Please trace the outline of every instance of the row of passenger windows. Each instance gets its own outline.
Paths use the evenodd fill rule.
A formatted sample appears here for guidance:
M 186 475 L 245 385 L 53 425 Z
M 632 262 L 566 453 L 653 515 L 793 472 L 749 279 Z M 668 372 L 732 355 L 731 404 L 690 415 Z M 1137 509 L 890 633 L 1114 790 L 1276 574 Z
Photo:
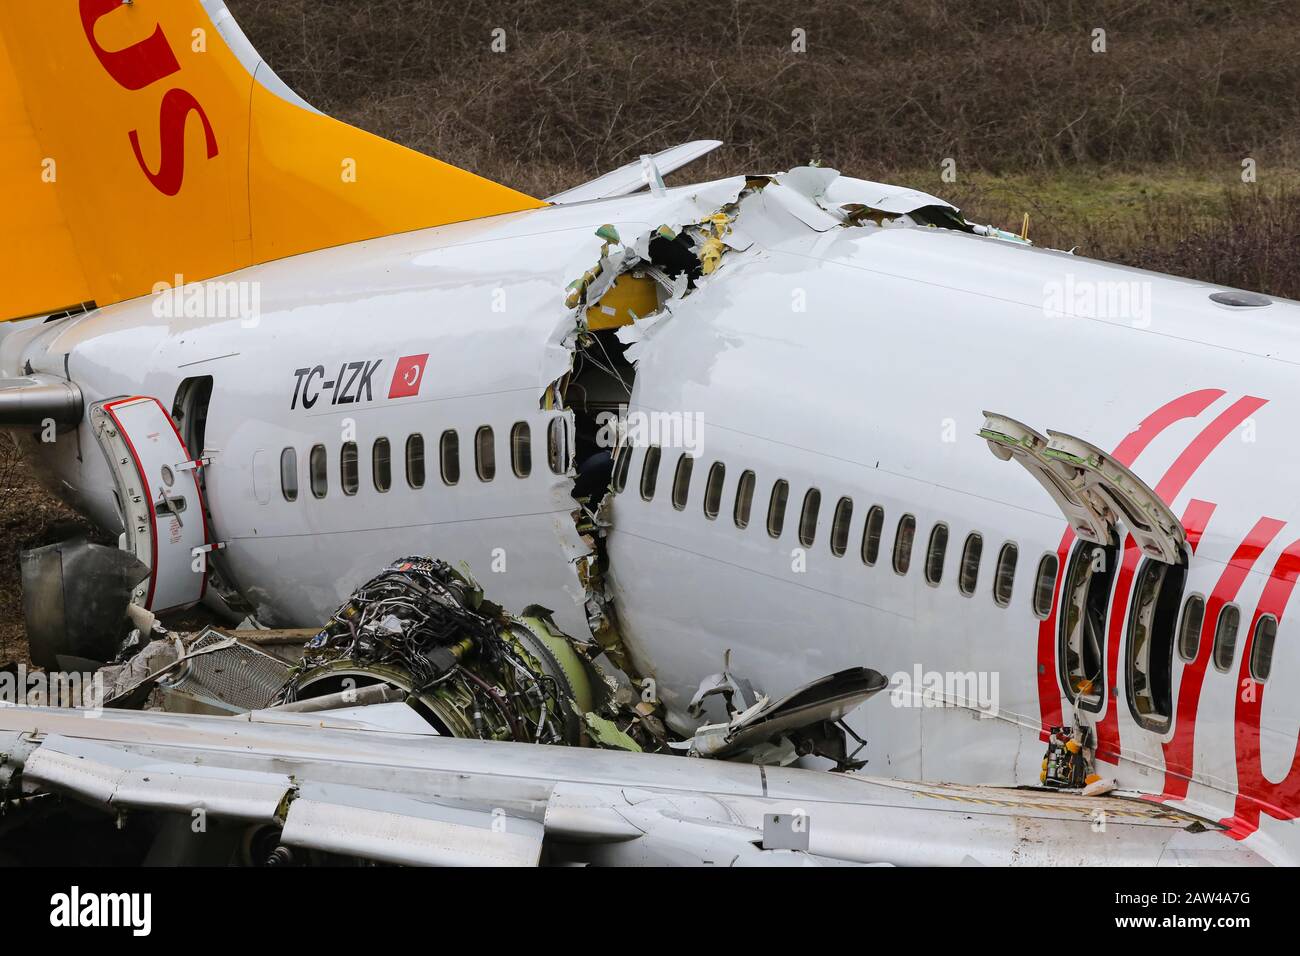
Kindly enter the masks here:
M 482 426 L 475 432 L 473 443 L 475 476 L 482 482 L 492 482 L 497 474 L 495 434 L 492 426 Z M 461 451 L 458 431 L 451 429 L 443 432 L 438 443 L 438 468 L 442 483 L 454 487 L 461 481 Z M 374 439 L 370 449 L 371 479 L 376 492 L 387 493 L 393 486 L 393 445 L 387 437 Z M 423 434 L 413 433 L 405 439 L 403 452 L 405 481 L 411 489 L 422 489 L 426 482 L 426 449 Z M 517 478 L 528 478 L 532 471 L 531 427 L 525 422 L 518 422 L 512 427 L 509 438 L 511 470 Z M 358 442 L 343 442 L 339 455 L 339 478 L 341 490 L 348 496 L 357 495 L 361 484 L 361 453 Z M 557 476 L 566 473 L 569 467 L 568 435 L 564 420 L 556 417 L 547 429 L 547 454 L 549 467 Z M 324 444 L 316 444 L 308 452 L 307 482 L 313 496 L 319 499 L 327 497 L 329 486 L 328 450 Z M 299 495 L 298 451 L 292 447 L 282 450 L 280 462 L 282 494 L 286 501 L 297 502 Z
M 1009 541 L 1000 546 L 990 589 L 995 603 L 1006 608 L 1011 601 L 1018 557 L 1017 544 Z M 976 594 L 983 551 L 983 536 L 973 531 L 964 541 L 956 586 L 967 597 Z M 923 566 L 926 583 L 937 587 L 941 583 L 949 540 L 949 527 L 941 521 L 931 528 Z M 905 576 L 911 568 L 917 525 L 914 514 L 902 514 L 895 529 L 891 561 L 894 572 Z M 821 490 L 812 487 L 805 492 L 798 510 L 797 535 L 801 547 L 812 548 L 818 537 L 818 524 L 823 504 Z M 1051 609 L 1059 563 L 1055 554 L 1047 554 L 1039 561 L 1033 596 L 1033 609 L 1040 618 L 1046 618 Z M 874 504 L 867 510 L 859 551 L 862 562 L 869 567 L 878 564 L 886 517 L 883 507 Z M 851 497 L 840 497 L 834 507 L 828 539 L 829 551 L 836 557 L 843 557 L 850 548 L 850 529 L 855 507 Z M 791 491 L 788 480 L 776 479 L 767 498 L 766 530 L 776 540 L 784 532 Z M 731 516 L 736 528 L 746 529 L 751 521 L 758 480 L 753 470 L 744 470 L 738 478 Z M 705 482 L 702 506 L 705 517 L 715 521 L 722 509 L 727 470 L 724 462 L 712 463 Z M 684 512 L 689 502 L 695 458 L 683 453 L 676 462 L 671 492 L 672 507 Z M 656 496 L 662 459 L 661 448 L 649 445 L 643 459 L 639 483 L 640 497 L 649 502 Z M 620 453 L 613 475 L 612 490 L 619 495 L 626 489 L 633 454 L 629 447 Z
M 1212 659 L 1214 665 L 1220 672 L 1228 673 L 1232 668 L 1241 622 L 1241 612 L 1236 604 L 1225 604 L 1220 610 L 1215 625 Z M 1278 626 L 1278 619 L 1273 614 L 1263 614 L 1255 623 L 1249 666 L 1251 677 L 1258 682 L 1264 682 L 1270 674 Z M 1180 624 L 1178 646 L 1180 655 L 1185 662 L 1195 661 L 1200 648 L 1206 605 L 1204 597 L 1193 593 L 1184 604 Z
M 1150 561 L 1143 566 L 1130 615 L 1129 664 L 1130 704 L 1138 720 L 1155 731 L 1167 726 L 1171 713 L 1171 679 L 1168 653 L 1159 661 L 1159 633 L 1172 633 L 1186 568 Z M 1116 561 L 1114 549 L 1077 548 L 1062 601 L 1066 606 L 1060 621 L 1062 678 L 1072 694 L 1099 709 L 1104 688 L 1103 658 L 1111 589 L 1108 583 Z M 1051 615 L 1061 563 L 1056 553 L 1046 553 L 1039 560 L 1029 601 L 1035 615 L 1044 621 Z M 1216 621 L 1212 661 L 1225 674 L 1232 666 L 1240 623 L 1240 609 L 1231 603 L 1222 608 Z M 1177 647 L 1185 662 L 1197 659 L 1205 610 L 1205 598 L 1192 594 L 1182 606 Z M 1270 674 L 1278 623 L 1274 615 L 1264 615 L 1256 622 L 1249 669 L 1253 679 L 1263 682 Z M 984 547 L 983 535 L 973 531 L 965 538 L 957 568 L 957 590 L 968 598 L 977 592 Z M 998 550 L 991 587 L 993 602 L 1002 607 L 1010 606 L 1018 558 L 1018 545 L 1008 540 Z M 923 577 L 931 587 L 941 585 L 950 536 L 948 525 L 938 521 L 930 530 L 924 557 Z M 916 516 L 903 513 L 895 528 L 891 562 L 895 572 L 905 576 L 911 567 L 917 530 Z M 881 505 L 871 505 L 865 518 L 859 552 L 863 563 L 873 567 L 879 560 L 886 515 Z M 830 554 L 841 558 L 849 550 L 854 501 L 842 496 L 834 506 L 828 541 Z M 806 490 L 798 511 L 797 537 L 805 549 L 815 544 L 823 501 L 819 488 Z M 778 478 L 767 496 L 766 527 L 771 538 L 781 538 L 792 496 L 789 482 Z M 757 475 L 746 469 L 737 480 L 731 516 L 737 529 L 750 525 L 757 489 Z M 720 460 L 709 467 L 701 503 L 706 519 L 716 520 L 722 510 L 727 468 Z M 688 507 L 696 461 L 688 454 L 681 454 L 673 472 L 671 503 L 680 512 Z M 656 495 L 662 461 L 661 448 L 650 445 L 643 458 L 639 486 L 641 497 L 650 502 Z M 624 493 L 632 463 L 632 449 L 624 448 L 617 459 L 612 483 L 615 494 Z
M 1186 561 L 1171 564 L 1148 558 L 1138 569 L 1127 619 L 1125 688 L 1132 716 L 1141 726 L 1155 733 L 1166 734 L 1174 719 L 1174 655 L 1191 664 L 1202 652 L 1203 629 L 1213 628 L 1212 645 L 1204 649 L 1206 658 L 1222 673 L 1231 673 L 1241 628 L 1241 610 L 1234 604 L 1222 605 L 1208 623 L 1206 600 L 1201 594 L 1184 595 L 1187 573 Z M 1081 709 L 1100 713 L 1107 698 L 1116 696 L 1116 687 L 1108 686 L 1106 647 L 1111 614 L 1123 612 L 1111 606 L 1115 572 L 1121 561 L 1117 546 L 1080 542 L 1074 550 L 1063 585 L 1058 661 L 1062 686 Z M 1277 617 L 1266 614 L 1254 622 L 1248 669 L 1253 680 L 1263 683 L 1270 675 L 1278 627 Z
M 1073 692 L 1100 685 L 1100 654 L 1089 645 L 1072 652 L 1068 646 L 1063 650 L 1064 678 Z M 1240 610 L 1235 604 L 1225 604 L 1216 619 L 1212 661 L 1225 674 L 1232 666 L 1240 624 Z M 1194 661 L 1199 650 L 1205 610 L 1205 599 L 1196 593 L 1185 600 L 1179 620 L 1178 651 L 1184 661 Z M 1250 663 L 1251 676 L 1262 683 L 1269 677 L 1278 625 L 1275 615 L 1263 615 L 1256 623 Z M 1039 560 L 1031 602 L 1034 613 L 1043 620 L 1051 614 L 1059 566 L 1057 555 L 1048 553 Z M 957 591 L 968 598 L 976 593 L 984 547 L 983 536 L 973 531 L 965 539 L 957 572 Z M 1011 604 L 1018 555 L 1018 546 L 1009 540 L 1000 547 L 993 575 L 992 598 L 999 607 Z M 949 541 L 948 525 L 938 521 L 930 531 L 924 562 L 924 578 L 931 587 L 941 584 Z M 902 514 L 895 529 L 891 563 L 896 574 L 905 575 L 910 571 L 917 527 L 915 515 Z M 859 550 L 863 564 L 874 567 L 879 558 L 886 513 L 879 504 L 868 509 Z M 835 504 L 829 536 L 829 551 L 837 558 L 847 554 L 855 502 L 844 496 Z M 497 471 L 494 429 L 483 425 L 474 435 L 474 470 L 480 482 L 494 481 Z M 510 467 L 517 478 L 527 478 L 532 472 L 531 429 L 527 422 L 517 422 L 510 431 Z M 807 549 L 815 545 L 822 502 L 820 489 L 806 490 L 799 511 L 797 531 L 800 544 Z M 393 450 L 388 437 L 374 440 L 370 452 L 372 482 L 377 493 L 391 490 L 393 479 Z M 767 497 L 766 529 L 773 539 L 782 537 L 790 498 L 789 482 L 778 478 Z M 457 486 L 461 477 L 459 434 L 447 429 L 439 439 L 439 472 L 444 485 Z M 744 470 L 737 483 L 731 519 L 742 530 L 750 525 L 758 478 L 753 470 Z M 413 490 L 425 486 L 425 439 L 418 432 L 407 437 L 404 447 L 405 480 Z M 557 417 L 549 425 L 547 439 L 548 466 L 557 475 L 569 469 L 568 433 L 563 419 Z M 703 513 L 712 521 L 722 512 L 726 465 L 715 461 L 709 469 L 703 496 Z M 340 452 L 340 485 L 345 496 L 357 495 L 361 482 L 359 445 L 345 441 Z M 313 445 L 308 456 L 308 483 L 314 497 L 324 499 L 328 492 L 328 454 L 325 445 Z M 688 507 L 695 459 L 682 453 L 675 467 L 671 498 L 674 508 L 682 512 Z M 650 446 L 645 453 L 640 480 L 640 497 L 649 502 L 656 494 L 662 455 L 660 447 Z M 285 448 L 281 456 L 281 485 L 286 502 L 299 499 L 298 452 L 293 448 Z M 624 492 L 632 459 L 631 448 L 620 453 L 613 475 L 613 492 Z M 1074 591 L 1076 574 L 1082 573 L 1079 587 L 1088 591 L 1088 564 L 1081 548 L 1071 573 L 1070 590 Z M 1143 574 L 1164 570 L 1158 562 L 1147 562 Z M 1141 675 L 1143 682 L 1157 676 L 1149 667 Z M 1154 700 L 1152 713 L 1160 716 L 1162 700 Z M 1168 697 L 1168 687 L 1160 687 L 1159 699 Z

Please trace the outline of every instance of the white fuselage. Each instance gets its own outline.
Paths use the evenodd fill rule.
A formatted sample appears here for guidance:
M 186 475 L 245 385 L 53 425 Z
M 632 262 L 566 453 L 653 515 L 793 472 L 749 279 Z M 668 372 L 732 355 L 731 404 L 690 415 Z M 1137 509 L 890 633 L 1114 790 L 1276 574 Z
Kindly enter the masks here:
M 854 717 L 874 775 L 1033 786 L 1039 779 L 1044 721 L 1074 713 L 1056 673 L 1061 566 L 1046 625 L 1032 605 L 1040 559 L 1061 552 L 1067 522 L 1025 470 L 995 457 L 978 434 L 986 409 L 1084 438 L 1109 452 L 1148 421 L 1130 466 L 1183 517 L 1193 501 L 1213 504 L 1190 561 L 1183 591 L 1240 607 L 1241 631 L 1226 670 L 1173 657 L 1172 727 L 1153 732 L 1134 719 L 1125 682 L 1130 584 L 1121 568 L 1105 628 L 1118 636 L 1102 711 L 1083 716 L 1119 752 L 1099 765 L 1123 786 L 1180 799 L 1209 816 L 1260 819 L 1237 828 L 1280 858 L 1293 851 L 1300 771 L 1292 771 L 1300 725 L 1300 659 L 1283 599 L 1275 655 L 1253 712 L 1239 701 L 1247 636 L 1281 555 L 1300 535 L 1290 423 L 1299 412 L 1300 306 L 1284 301 L 1253 310 L 1210 302 L 1215 287 L 941 229 L 807 226 L 765 195 L 737 218 L 745 245 L 639 336 L 630 411 L 690 416 L 701 424 L 684 508 L 673 502 L 680 448 L 664 447 L 652 501 L 640 494 L 646 448 L 634 447 L 625 488 L 606 504 L 606 590 L 637 671 L 653 680 L 675 728 L 693 726 L 685 707 L 702 679 L 724 667 L 773 695 L 845 666 L 866 665 L 889 675 L 971 675 L 997 712 L 876 699 Z M 558 417 L 572 433 L 572 412 L 548 407 L 542 396 L 571 368 L 575 313 L 563 307 L 564 287 L 600 256 L 596 227 L 611 222 L 626 238 L 668 221 L 714 184 L 475 221 L 291 258 L 229 277 L 260 289 L 257 317 L 159 317 L 157 300 L 139 300 L 12 333 L 0 351 L 0 372 L 68 373 L 91 403 L 122 395 L 156 396 L 167 409 L 185 380 L 212 376 L 203 454 L 213 536 L 227 544 L 217 567 L 271 625 L 317 625 L 359 584 L 398 556 L 421 553 L 467 564 L 493 600 L 512 609 L 542 603 L 567 632 L 586 637 L 590 607 L 580 565 L 594 546 L 575 526 L 570 461 L 556 474 L 548 464 L 547 431 Z M 89 429 L 42 447 L 42 464 L 71 500 L 109 529 L 121 525 L 103 458 Z M 418 394 L 389 399 L 402 359 L 427 355 Z M 513 473 L 510 436 L 518 422 L 530 426 L 532 470 L 524 479 Z M 1077 290 L 1127 288 L 1140 306 L 1115 316 Z M 490 482 L 475 474 L 476 433 L 491 426 L 497 467 Z M 959 588 L 961 555 L 971 534 L 981 536 L 982 556 L 969 595 Z M 1006 607 L 994 600 L 995 567 L 1008 541 L 1017 551 Z M 410 435 L 424 436 L 425 482 L 408 484 L 404 452 Z M 906 574 L 892 566 L 902 516 L 915 518 L 915 540 Z M 379 437 L 391 443 L 391 488 L 376 490 L 371 451 Z M 347 441 L 359 447 L 359 489 L 343 493 L 339 451 Z M 442 434 L 458 435 L 459 481 L 444 484 L 439 461 Z M 877 560 L 862 560 L 864 528 L 873 505 L 884 511 Z M 769 503 L 776 481 L 789 483 L 780 535 L 768 533 Z M 706 482 L 715 461 L 726 467 L 716 518 L 705 513 Z M 852 501 L 844 554 L 832 553 L 834 515 L 842 498 Z M 298 499 L 286 501 L 280 472 L 283 450 L 295 449 Z M 755 475 L 748 526 L 734 520 L 742 473 Z M 311 448 L 325 447 L 325 497 L 311 493 Z M 821 493 L 810 545 L 799 539 L 809 489 Z M 946 553 L 926 569 L 935 525 L 947 526 Z M 1273 518 L 1257 548 L 1241 550 L 1262 518 Z M 1190 755 L 1190 775 L 1168 762 L 1184 750 Z M 1201 650 L 1212 643 L 1215 621 L 1207 614 Z M 1225 434 L 1201 437 L 1217 418 Z

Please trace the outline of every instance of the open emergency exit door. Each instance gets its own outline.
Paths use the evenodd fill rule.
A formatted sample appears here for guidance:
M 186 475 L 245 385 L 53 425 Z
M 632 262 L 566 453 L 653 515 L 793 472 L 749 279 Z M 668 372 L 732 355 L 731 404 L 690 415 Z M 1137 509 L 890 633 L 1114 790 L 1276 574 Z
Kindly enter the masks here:
M 986 420 L 980 433 L 998 459 L 1017 461 L 1039 481 L 1057 503 L 1080 542 L 1073 548 L 1061 589 L 1057 658 L 1061 687 L 1080 709 L 1099 714 L 1107 703 L 1107 639 L 1110 614 L 1125 614 L 1125 608 L 1112 608 L 1110 596 L 1125 530 L 1148 558 L 1139 571 L 1131 619 L 1125 644 L 1126 685 L 1131 711 L 1140 725 L 1162 733 L 1170 718 L 1173 635 L 1186 574 L 1185 529 L 1160 496 L 1118 460 L 1085 440 L 1050 430 L 1046 436 L 1007 416 L 985 412 Z
M 149 568 L 149 577 L 136 591 L 132 601 L 156 613 L 186 608 L 202 600 L 206 585 L 210 542 L 197 468 L 201 465 L 190 455 L 170 416 L 155 397 L 131 397 L 93 405 L 89 418 L 114 476 L 116 496 L 125 529 L 118 544 Z
M 1183 525 L 1157 493 L 1111 455 L 1080 438 L 1049 430 L 1046 437 L 1010 417 L 985 411 L 986 420 L 980 433 L 996 456 L 1003 460 L 1015 459 L 1031 473 L 1053 497 L 1078 537 L 1097 544 L 1113 545 L 1121 541 L 1117 526 L 1120 521 L 1149 558 L 1169 564 L 1181 562 L 1186 538 Z

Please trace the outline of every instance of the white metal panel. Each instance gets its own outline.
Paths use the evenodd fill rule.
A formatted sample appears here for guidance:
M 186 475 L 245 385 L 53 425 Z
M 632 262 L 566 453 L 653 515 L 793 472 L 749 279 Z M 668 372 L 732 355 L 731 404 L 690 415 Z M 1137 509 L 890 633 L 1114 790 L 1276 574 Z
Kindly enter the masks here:
M 492 808 L 468 810 L 357 787 L 308 785 L 290 806 L 281 840 L 287 844 L 402 865 L 421 866 L 537 866 L 542 848 L 543 827 L 535 821 L 508 817 L 504 812 L 493 812 Z
M 171 812 L 189 812 L 200 808 L 216 816 L 276 823 L 294 783 L 286 775 L 261 771 L 243 771 L 149 760 L 118 748 L 67 736 L 51 735 L 27 760 L 23 771 L 26 780 L 59 789 L 88 802 L 119 808 L 132 808 Z
M 137 553 L 151 568 L 144 606 L 157 613 L 191 606 L 202 599 L 207 581 L 207 554 L 199 550 L 209 543 L 202 493 L 197 471 L 172 420 L 155 397 L 134 397 L 104 404 L 103 410 L 112 420 L 127 447 L 144 497 L 139 506 L 147 509 L 148 555 Z M 141 532 L 143 524 L 128 529 L 128 537 Z
M 646 175 L 646 164 L 641 158 L 590 181 L 548 197 L 547 201 L 556 204 L 567 204 L 618 197 L 634 193 L 650 185 Z M 657 152 L 650 157 L 654 168 L 662 177 L 687 165 L 723 145 L 722 141 L 712 140 L 699 140 L 686 143 Z
M 1210 594 L 1236 550 L 1262 515 L 1293 523 L 1300 506 L 1288 423 L 1299 413 L 1295 386 L 1300 340 L 1296 303 L 1233 311 L 1207 300 L 1216 287 L 937 229 L 855 227 L 813 232 L 791 215 L 754 219 L 748 206 L 736 225 L 754 244 L 740 259 L 732 255 L 641 342 L 635 406 L 704 415 L 707 459 L 726 461 L 728 478 L 723 515 L 711 523 L 700 513 L 697 488 L 686 511 L 629 497 L 615 502 L 610 550 L 620 624 L 670 706 L 678 708 L 732 647 L 738 671 L 776 693 L 840 666 L 864 664 L 886 672 L 975 670 L 1000 676 L 999 719 L 979 720 L 963 709 L 874 708 L 866 715 L 872 770 L 975 780 L 1012 773 L 1018 783 L 1035 780 L 1042 751 L 1039 673 L 1054 673 L 1030 599 L 1036 560 L 1059 547 L 1065 524 L 1032 480 L 995 461 L 975 435 L 981 408 L 1033 409 L 1033 417 L 1112 450 L 1160 407 L 1182 395 L 1215 392 L 1203 411 L 1172 423 L 1130 466 L 1152 488 L 1218 417 L 1249 396 L 1259 396 L 1258 430 L 1223 441 L 1167 505 L 1179 515 L 1193 497 L 1217 505 L 1188 572 L 1187 590 Z M 516 415 L 507 393 L 536 414 L 538 393 L 568 362 L 563 286 L 595 261 L 603 223 L 679 223 L 735 196 L 729 181 L 455 225 L 266 264 L 237 276 L 263 285 L 264 319 L 253 331 L 212 319 L 157 320 L 147 302 L 126 303 L 40 329 L 4 361 L 61 374 L 67 355 L 89 401 L 122 394 L 169 395 L 196 367 L 217 377 L 210 436 L 241 449 L 208 476 L 222 491 L 215 511 L 240 522 L 254 498 L 247 466 L 253 449 L 329 441 L 334 473 L 342 415 L 293 418 L 286 409 L 295 367 L 354 358 L 443 353 L 442 391 L 425 407 L 409 399 L 353 417 L 366 439 L 424 429 L 428 438 L 447 419 L 462 428 Z M 583 597 L 570 562 L 582 551 L 566 512 L 565 482 L 536 469 L 532 481 L 406 491 L 290 506 L 275 497 L 256 521 L 239 526 L 231 567 L 254 602 L 286 623 L 315 623 L 396 549 L 434 547 L 466 559 L 503 604 L 537 601 L 561 609 L 566 629 L 581 625 Z M 792 504 L 814 484 L 823 494 L 823 523 L 840 494 L 856 502 L 848 556 L 830 556 L 823 526 L 802 573 L 793 570 L 793 515 L 781 540 L 767 539 L 759 513 L 746 533 L 725 520 L 735 480 L 748 461 L 760 472 L 760 495 L 778 475 L 792 482 Z M 937 588 L 887 567 L 896 519 L 904 511 L 917 514 L 919 550 L 935 521 L 984 536 L 985 556 L 975 596 L 959 595 L 950 569 Z M 1220 788 L 1203 796 L 1223 816 L 1234 811 L 1236 682 L 1208 675 L 1197 717 L 1197 778 Z M 94 515 L 107 524 L 114 518 L 102 464 L 62 440 L 39 452 Z M 1268 691 L 1260 741 L 1272 779 L 1290 767 L 1299 716 L 1294 695 Z M 1165 775 L 1162 739 L 1128 721 L 1120 696 L 1121 778 L 1157 788 Z M 1132 283 L 1149 306 L 1145 317 L 1101 314 L 1069 299 L 1070 289 Z M 989 592 L 994 556 L 1004 540 L 1018 543 L 1021 558 L 1010 608 L 994 606 Z M 888 513 L 882 560 L 872 569 L 853 559 L 867 506 L 880 502 Z M 1293 530 L 1284 530 L 1262 553 L 1239 594 L 1243 606 L 1255 601 Z M 824 191 L 833 203 L 888 201 L 887 190 L 841 178 Z M 1300 658 L 1283 622 L 1273 687 L 1294 682 Z M 511 570 L 497 579 L 480 571 L 503 541 Z M 901 208 L 931 197 L 900 196 Z
M 17 728 L 50 735 L 64 754 L 79 751 L 123 772 L 193 762 L 212 783 L 194 778 L 197 792 L 219 794 L 223 784 L 291 775 L 300 789 L 287 814 L 285 843 L 411 865 L 477 864 L 532 865 L 538 861 L 545 826 L 555 837 L 587 844 L 584 853 L 594 862 L 786 865 L 809 861 L 760 850 L 767 814 L 801 815 L 813 858 L 860 863 L 1138 865 L 1259 865 L 1261 857 L 1208 822 L 1162 805 L 1110 796 L 1096 798 L 998 788 L 914 783 L 793 768 L 758 767 L 672 756 L 255 723 L 237 718 L 126 712 L 89 720 L 77 714 L 50 708 L 2 708 L 0 732 Z M 35 778 L 76 793 L 78 780 L 37 774 Z M 1106 813 L 1104 831 L 1095 829 L 1098 810 Z

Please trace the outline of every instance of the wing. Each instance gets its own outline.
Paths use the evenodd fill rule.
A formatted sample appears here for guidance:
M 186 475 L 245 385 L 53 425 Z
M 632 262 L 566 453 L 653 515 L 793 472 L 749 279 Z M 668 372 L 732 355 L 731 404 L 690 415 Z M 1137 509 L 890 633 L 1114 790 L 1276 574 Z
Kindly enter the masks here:
M 1217 824 L 1149 802 L 1017 790 L 900 783 L 844 774 L 592 749 L 462 740 L 397 730 L 401 704 L 381 704 L 364 714 L 254 712 L 237 718 L 106 710 L 92 720 L 85 712 L 36 708 L 0 708 L 0 783 L 25 802 L 55 793 L 101 809 L 107 822 L 122 814 L 159 814 L 181 820 L 186 836 L 199 816 L 240 828 L 257 828 L 277 834 L 270 846 L 302 854 L 323 854 L 408 865 L 534 865 L 540 862 L 620 865 L 1037 864 L 1247 864 L 1259 862 L 1254 853 L 1224 836 Z M 1100 835 L 1095 825 L 1100 812 L 1108 822 Z

